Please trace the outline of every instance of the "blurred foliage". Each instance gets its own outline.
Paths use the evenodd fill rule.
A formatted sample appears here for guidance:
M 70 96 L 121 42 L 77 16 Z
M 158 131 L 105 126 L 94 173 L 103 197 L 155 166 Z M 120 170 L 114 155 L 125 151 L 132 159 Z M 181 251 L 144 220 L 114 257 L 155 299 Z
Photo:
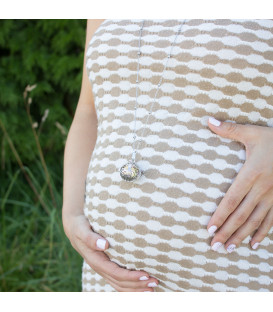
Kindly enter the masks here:
M 41 144 L 46 155 L 49 164 L 60 163 L 64 145 L 64 136 L 56 125 L 56 121 L 65 128 L 69 128 L 75 109 L 79 95 L 82 76 L 82 70 L 84 53 L 86 20 L 1 20 L 0 25 L 0 84 L 1 88 L 0 95 L 0 117 L 6 127 L 24 162 L 28 163 L 36 159 L 35 150 L 31 136 L 31 129 L 28 125 L 28 121 L 23 101 L 23 93 L 27 85 L 38 84 L 31 94 L 32 98 L 31 111 L 33 119 L 39 126 L 46 109 L 49 109 L 47 121 L 44 125 L 40 137 Z M 8 158 L 13 156 L 6 148 L 2 156 Z M 1 159 L 2 165 L 5 163 L 5 159 Z
M 0 20 L 0 175 L 0 291 L 81 291 L 81 272 L 82 258 L 72 247 L 63 230 L 61 214 L 62 202 L 63 155 L 67 133 L 72 121 L 79 96 L 81 83 L 85 41 L 86 20 Z M 28 91 L 26 96 L 26 86 Z

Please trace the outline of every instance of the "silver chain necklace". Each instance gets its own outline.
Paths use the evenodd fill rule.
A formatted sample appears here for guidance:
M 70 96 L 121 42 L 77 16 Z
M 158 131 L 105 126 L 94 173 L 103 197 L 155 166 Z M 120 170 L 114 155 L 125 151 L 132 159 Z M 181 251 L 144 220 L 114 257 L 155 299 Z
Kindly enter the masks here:
M 136 89 L 135 109 L 134 122 L 134 131 L 133 140 L 134 138 L 132 149 L 133 147 L 133 151 L 131 160 L 121 167 L 119 171 L 122 179 L 128 181 L 133 181 L 139 178 L 144 174 L 144 171 L 140 169 L 138 165 L 135 162 L 136 155 L 137 149 L 135 148 L 136 136 L 136 113 L 138 106 L 137 98 L 138 96 L 138 86 Z M 181 24 L 179 28 L 172 44 L 171 45 L 170 51 L 167 56 L 165 65 L 162 74 L 160 81 L 157 85 L 157 89 L 149 112 L 144 126 L 140 137 L 143 137 L 144 130 L 146 129 L 146 125 L 151 114 L 153 106 L 155 102 L 157 94 L 162 82 L 164 72 L 167 66 L 169 60 L 171 56 L 171 53 L 175 43 L 178 36 L 181 31 L 182 27 L 185 22 L 185 19 Z M 138 57 L 137 76 L 136 81 L 137 87 L 139 82 L 139 59 L 141 54 L 140 49 L 140 43 L 145 20 L 143 20 L 140 29 L 139 34 L 140 32 L 139 39 L 139 48 L 137 53 Z

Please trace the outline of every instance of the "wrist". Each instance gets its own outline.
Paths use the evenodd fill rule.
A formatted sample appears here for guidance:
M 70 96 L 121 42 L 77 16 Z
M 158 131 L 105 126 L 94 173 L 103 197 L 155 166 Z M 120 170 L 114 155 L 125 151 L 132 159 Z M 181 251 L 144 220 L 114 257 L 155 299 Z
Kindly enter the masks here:
M 64 201 L 63 200 L 62 209 L 62 216 L 66 218 L 67 217 L 73 217 L 83 215 L 84 213 L 83 211 L 84 201 L 79 201 L 81 202 L 74 200 L 76 201 L 68 203 Z
M 75 218 L 77 218 L 83 216 L 85 216 L 84 215 L 83 211 L 73 211 L 72 209 L 68 209 L 68 208 L 63 206 L 62 209 L 62 220 L 64 231 L 68 238 L 70 232 L 73 227 L 73 222 L 74 224 Z

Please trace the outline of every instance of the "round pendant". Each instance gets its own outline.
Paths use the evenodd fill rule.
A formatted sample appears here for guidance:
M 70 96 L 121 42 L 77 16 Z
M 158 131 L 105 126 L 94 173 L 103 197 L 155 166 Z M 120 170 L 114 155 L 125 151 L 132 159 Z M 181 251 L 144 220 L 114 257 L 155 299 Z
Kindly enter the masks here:
M 132 181 L 137 179 L 144 173 L 140 169 L 134 162 L 130 161 L 127 164 L 123 165 L 120 169 L 120 175 L 122 178 L 123 179 L 127 181 Z

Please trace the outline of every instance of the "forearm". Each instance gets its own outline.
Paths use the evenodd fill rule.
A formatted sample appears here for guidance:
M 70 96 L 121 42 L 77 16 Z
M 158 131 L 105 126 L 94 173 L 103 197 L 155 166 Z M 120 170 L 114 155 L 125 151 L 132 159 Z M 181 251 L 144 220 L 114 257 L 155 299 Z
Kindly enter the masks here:
M 63 218 L 72 215 L 79 215 L 83 213 L 84 196 L 85 188 L 85 181 L 88 169 L 89 162 L 96 142 L 97 134 L 97 116 L 91 111 L 89 106 L 85 105 L 78 105 L 74 118 L 69 131 L 65 147 L 64 156 L 63 185 L 63 206 L 62 208 Z

